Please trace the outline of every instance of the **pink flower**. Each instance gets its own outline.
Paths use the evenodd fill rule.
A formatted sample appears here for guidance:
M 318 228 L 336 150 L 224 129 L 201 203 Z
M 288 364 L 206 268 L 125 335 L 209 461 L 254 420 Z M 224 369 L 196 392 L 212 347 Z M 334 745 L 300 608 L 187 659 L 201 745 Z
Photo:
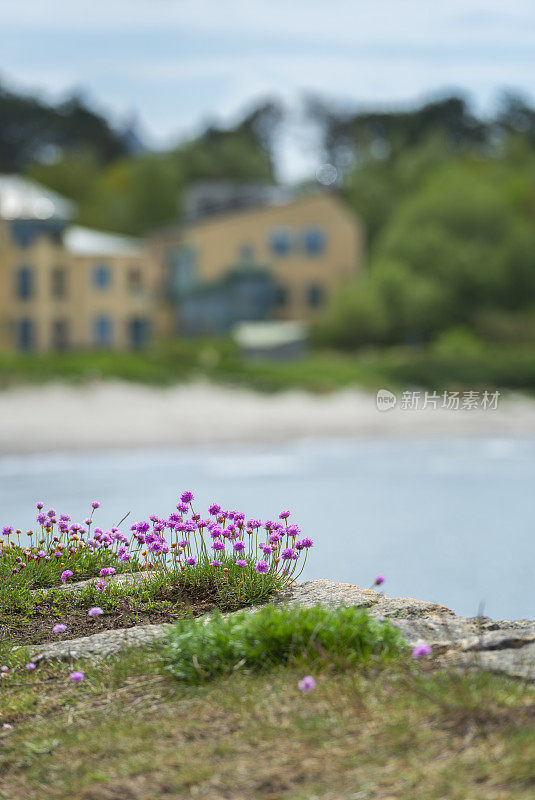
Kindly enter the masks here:
M 66 583 L 67 579 L 73 576 L 73 572 L 70 570 L 66 570 L 62 572 L 61 577 L 61 581 L 62 583 Z M 61 558 L 61 553 L 59 553 L 59 555 Z M 58 553 L 55 553 L 57 557 Z
M 423 642 L 418 642 L 412 651 L 412 657 L 415 659 L 419 659 L 426 656 L 430 655 L 433 649 L 427 644 Z
M 377 576 L 375 580 L 375 585 L 380 585 L 385 582 L 385 579 L 383 575 L 381 574 L 377 575 Z
M 36 664 L 32 662 L 28 662 L 30 663 L 27 663 L 25 668 L 30 672 L 36 669 Z
M 63 633 L 67 628 L 68 627 L 64 624 L 60 623 L 55 625 L 52 629 L 53 633 Z
M 304 693 L 307 693 L 313 690 L 316 686 L 316 682 L 314 678 L 310 675 L 305 677 L 298 682 L 298 689 Z
M 5 730 L 13 730 L 13 725 L 12 725 L 8 723 L 4 723 L 2 726 L 2 729 Z
M 84 678 L 85 677 L 83 672 L 81 671 L 74 671 L 70 673 L 69 677 L 77 684 L 81 682 Z
M 98 617 L 99 616 L 104 613 L 102 609 L 99 607 L 93 607 L 88 610 L 88 616 L 94 618 Z

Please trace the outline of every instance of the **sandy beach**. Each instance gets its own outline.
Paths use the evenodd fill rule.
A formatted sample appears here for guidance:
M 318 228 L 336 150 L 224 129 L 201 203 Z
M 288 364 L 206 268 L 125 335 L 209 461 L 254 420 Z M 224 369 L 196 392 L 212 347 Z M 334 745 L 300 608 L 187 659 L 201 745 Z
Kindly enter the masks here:
M 496 435 L 535 435 L 535 401 L 519 396 L 500 398 L 497 410 L 448 410 L 444 409 L 406 410 L 398 407 L 382 412 L 377 410 L 375 395 L 352 389 L 328 395 L 312 395 L 297 390 L 271 395 L 240 389 L 198 383 L 167 388 L 160 388 L 110 381 L 81 386 L 56 383 L 37 387 L 11 388 L 0 393 L 0 454 L 154 446 L 175 446 L 232 442 L 267 442 L 307 437 Z

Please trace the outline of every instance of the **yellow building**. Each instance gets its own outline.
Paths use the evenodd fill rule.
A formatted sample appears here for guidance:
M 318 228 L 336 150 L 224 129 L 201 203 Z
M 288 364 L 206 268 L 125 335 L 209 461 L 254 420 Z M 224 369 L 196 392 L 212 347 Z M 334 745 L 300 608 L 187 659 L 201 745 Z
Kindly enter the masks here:
M 143 241 L 69 225 L 74 209 L 72 204 L 53 192 L 31 181 L 15 176 L 0 176 L 0 349 L 51 350 L 98 348 L 122 349 L 140 347 L 155 334 L 161 288 L 159 267 L 149 258 Z
M 157 259 L 167 273 L 171 292 L 177 302 L 178 330 L 184 329 L 183 320 L 192 317 L 194 322 L 205 312 L 209 323 L 211 319 L 222 321 L 221 330 L 232 320 L 232 313 L 224 313 L 222 296 L 224 280 L 236 272 L 242 276 L 263 270 L 268 274 L 273 286 L 273 303 L 264 305 L 264 318 L 294 320 L 312 320 L 320 314 L 334 291 L 355 276 L 362 266 L 364 244 L 362 227 L 340 198 L 333 193 L 319 192 L 279 201 L 275 198 L 265 204 L 229 211 L 213 209 L 188 223 L 158 231 L 152 236 L 151 245 Z M 210 286 L 220 288 L 219 296 L 215 288 L 207 302 L 201 300 L 206 297 Z M 188 323 L 186 331 L 195 331 L 195 326 Z

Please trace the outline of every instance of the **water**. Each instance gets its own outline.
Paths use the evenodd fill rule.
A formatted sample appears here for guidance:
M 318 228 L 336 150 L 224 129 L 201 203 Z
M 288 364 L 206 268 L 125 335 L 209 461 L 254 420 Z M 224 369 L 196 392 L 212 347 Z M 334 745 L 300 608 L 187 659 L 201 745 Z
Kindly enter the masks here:
M 315 542 L 304 577 L 324 577 L 369 586 L 378 572 L 386 576 L 385 592 L 392 596 L 408 596 L 439 602 L 464 615 L 474 616 L 483 600 L 486 614 L 496 618 L 535 617 L 535 541 L 533 530 L 535 471 L 535 440 L 507 438 L 421 440 L 391 439 L 295 442 L 270 446 L 247 446 L 6 457 L 0 458 L 0 523 L 27 529 L 34 526 L 34 502 L 39 499 L 81 520 L 87 515 L 90 500 L 97 499 L 103 504 L 96 517 L 102 527 L 112 527 L 130 510 L 129 522 L 172 511 L 183 488 L 194 490 L 203 515 L 211 501 L 244 511 L 247 516 L 273 518 L 284 508 L 292 509 L 292 518 Z

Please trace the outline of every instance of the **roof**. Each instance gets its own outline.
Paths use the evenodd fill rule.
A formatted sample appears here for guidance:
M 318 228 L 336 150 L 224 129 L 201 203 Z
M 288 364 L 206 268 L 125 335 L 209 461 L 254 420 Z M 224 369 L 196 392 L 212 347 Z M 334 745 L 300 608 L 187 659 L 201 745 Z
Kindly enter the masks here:
M 307 330 L 303 323 L 296 321 L 257 321 L 238 323 L 234 329 L 234 338 L 237 344 L 246 348 L 257 348 L 257 349 L 278 347 L 287 344 L 304 341 L 307 337 Z
M 31 180 L 15 175 L 0 175 L 0 217 L 8 219 L 32 219 L 43 220 L 56 219 L 68 221 L 73 215 L 75 210 L 75 204 L 53 191 Z
M 102 257 L 120 255 L 130 255 L 137 256 L 141 254 L 142 248 L 141 240 L 123 235 L 99 231 L 79 226 L 71 226 L 65 231 L 63 239 L 66 247 L 73 255 L 88 256 L 97 256 Z
M 260 215 L 264 216 L 274 214 L 282 210 L 306 203 L 315 203 L 318 199 L 322 200 L 326 199 L 330 202 L 334 202 L 349 215 L 354 219 L 353 213 L 349 209 L 337 191 L 320 189 L 295 193 L 288 199 L 261 205 L 255 205 L 227 211 L 193 220 L 183 220 L 182 222 L 168 225 L 152 230 L 152 241 L 174 241 L 177 237 L 192 231 L 202 231 L 212 226 L 225 225 L 238 219 Z

